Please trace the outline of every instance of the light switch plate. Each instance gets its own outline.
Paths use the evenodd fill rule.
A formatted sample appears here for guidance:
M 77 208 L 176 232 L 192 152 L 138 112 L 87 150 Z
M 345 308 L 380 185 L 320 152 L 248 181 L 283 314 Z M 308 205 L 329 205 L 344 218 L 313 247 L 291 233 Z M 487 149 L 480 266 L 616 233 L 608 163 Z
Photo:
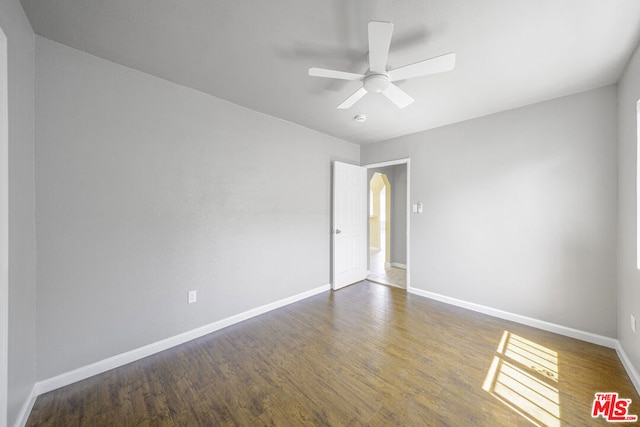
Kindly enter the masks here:
M 197 302 L 197 291 L 195 290 L 193 290 L 188 292 L 188 303 L 191 304 Z

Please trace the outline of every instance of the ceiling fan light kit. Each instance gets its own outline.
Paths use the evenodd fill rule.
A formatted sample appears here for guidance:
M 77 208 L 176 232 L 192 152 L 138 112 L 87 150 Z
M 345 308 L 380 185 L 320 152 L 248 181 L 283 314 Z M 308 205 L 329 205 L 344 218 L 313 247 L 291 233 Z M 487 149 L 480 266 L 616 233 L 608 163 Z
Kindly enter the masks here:
M 418 62 L 391 70 L 386 69 L 388 56 L 393 29 L 393 24 L 388 22 L 371 21 L 368 26 L 369 56 L 369 71 L 365 74 L 361 74 L 311 67 L 308 72 L 310 76 L 362 82 L 362 86 L 339 105 L 337 109 L 348 109 L 368 93 L 382 93 L 399 108 L 403 108 L 414 102 L 413 98 L 397 86 L 393 82 L 451 70 L 455 67 L 455 53 L 450 53 Z
M 379 74 L 373 74 L 366 76 L 363 80 L 363 85 L 364 89 L 368 92 L 380 93 L 387 89 L 391 83 L 387 75 Z

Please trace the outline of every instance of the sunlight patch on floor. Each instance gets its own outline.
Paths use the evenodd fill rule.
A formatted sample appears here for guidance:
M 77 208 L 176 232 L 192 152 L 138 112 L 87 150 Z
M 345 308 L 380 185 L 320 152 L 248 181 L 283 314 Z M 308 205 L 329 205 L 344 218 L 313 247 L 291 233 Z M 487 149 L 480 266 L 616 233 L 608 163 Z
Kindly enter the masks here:
M 483 389 L 535 425 L 554 427 L 560 426 L 560 405 L 558 389 L 556 385 L 559 377 L 557 352 L 505 330 L 483 384 Z

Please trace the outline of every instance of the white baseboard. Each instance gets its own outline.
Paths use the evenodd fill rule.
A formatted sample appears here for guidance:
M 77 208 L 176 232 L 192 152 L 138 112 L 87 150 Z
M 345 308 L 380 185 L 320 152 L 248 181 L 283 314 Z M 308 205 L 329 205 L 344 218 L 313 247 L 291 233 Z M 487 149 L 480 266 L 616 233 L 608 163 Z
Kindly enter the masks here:
M 391 262 L 391 267 L 393 267 L 402 269 L 406 270 L 407 268 L 406 264 L 399 263 L 393 262 Z
M 36 396 L 82 380 L 168 349 L 240 322 L 265 313 L 302 300 L 331 289 L 330 285 L 324 285 L 314 289 L 258 307 L 183 333 L 103 360 L 76 369 L 38 382 L 34 386 L 34 396 Z
M 25 401 L 22 406 L 15 422 L 14 427 L 24 427 L 28 420 L 30 414 L 32 410 L 38 395 L 36 393 L 36 386 L 34 385 L 29 396 Z
M 407 292 L 428 298 L 495 317 L 507 320 L 570 337 L 617 350 L 618 344 L 616 339 L 572 328 L 548 322 L 517 314 L 474 303 L 469 302 L 416 288 L 410 287 Z
M 619 341 L 617 339 L 616 351 L 622 363 L 634 386 L 636 390 L 640 395 L 640 376 L 627 355 Z

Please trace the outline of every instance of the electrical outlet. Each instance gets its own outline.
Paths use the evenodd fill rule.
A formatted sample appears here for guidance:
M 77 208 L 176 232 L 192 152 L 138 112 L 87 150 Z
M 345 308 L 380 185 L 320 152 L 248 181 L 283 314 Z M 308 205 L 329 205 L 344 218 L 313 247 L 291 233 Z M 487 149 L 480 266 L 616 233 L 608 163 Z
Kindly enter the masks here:
M 197 291 L 195 290 L 193 290 L 188 292 L 188 303 L 191 304 L 197 302 Z
M 636 333 L 636 320 L 634 316 L 632 315 L 630 315 L 630 319 L 631 329 L 633 333 Z

